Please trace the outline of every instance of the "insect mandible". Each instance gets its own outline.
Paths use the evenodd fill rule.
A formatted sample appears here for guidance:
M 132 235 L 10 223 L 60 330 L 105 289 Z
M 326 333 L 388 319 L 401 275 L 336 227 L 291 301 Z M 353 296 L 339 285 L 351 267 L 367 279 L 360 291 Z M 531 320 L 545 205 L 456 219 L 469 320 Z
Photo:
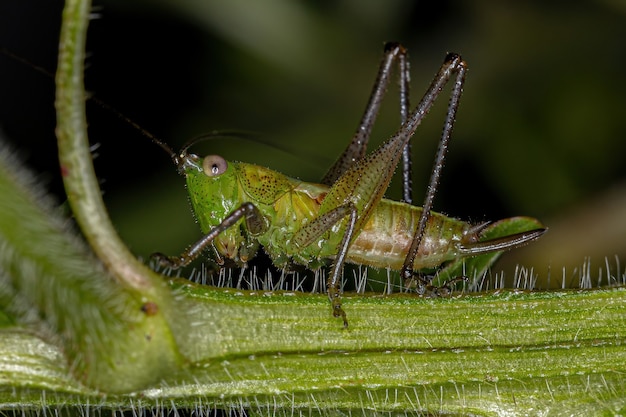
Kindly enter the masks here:
M 238 162 L 228 162 L 220 156 L 212 155 L 201 158 L 187 150 L 199 140 L 190 141 L 177 153 L 156 138 L 152 139 L 167 151 L 186 181 L 192 207 L 204 236 L 178 256 L 167 256 L 157 252 L 151 256 L 161 265 L 175 269 L 188 265 L 207 248 L 219 261 L 225 258 L 244 265 L 262 246 L 277 267 L 294 263 L 317 269 L 330 259 L 332 265 L 327 281 L 327 293 L 331 303 L 333 316 L 342 318 L 345 328 L 349 325 L 341 301 L 341 276 L 345 262 L 400 271 L 402 279 L 423 294 L 433 278 L 420 274 L 420 270 L 438 268 L 454 280 L 459 277 L 463 261 L 472 258 L 486 267 L 494 261 L 499 252 L 518 247 L 540 237 L 547 230 L 538 220 L 527 217 L 517 217 L 474 225 L 431 211 L 464 84 L 467 66 L 458 54 L 449 53 L 415 110 L 409 112 L 408 87 L 409 78 L 406 48 L 397 43 L 388 43 L 366 110 L 351 142 L 319 184 L 304 182 L 260 166 Z M 453 84 L 445 121 L 423 206 L 411 205 L 411 194 L 409 144 L 411 138 L 444 87 L 451 79 Z M 367 144 L 396 62 L 400 73 L 401 128 L 376 150 L 366 155 Z M 404 202 L 388 201 L 383 196 L 401 159 L 403 163 L 403 184 Z

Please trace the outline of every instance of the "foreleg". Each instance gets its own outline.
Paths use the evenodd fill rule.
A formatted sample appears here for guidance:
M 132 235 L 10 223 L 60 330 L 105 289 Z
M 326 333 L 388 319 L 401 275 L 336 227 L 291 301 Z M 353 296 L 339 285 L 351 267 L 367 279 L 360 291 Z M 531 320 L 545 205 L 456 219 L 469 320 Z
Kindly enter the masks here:
M 192 261 L 196 259 L 205 248 L 211 244 L 218 235 L 236 224 L 241 218 L 245 218 L 247 230 L 253 236 L 263 233 L 268 227 L 266 220 L 254 204 L 248 202 L 243 204 L 233 211 L 218 225 L 212 229 L 198 241 L 189 247 L 179 256 L 168 256 L 161 253 L 155 253 L 150 256 L 161 266 L 176 269 L 189 265 Z

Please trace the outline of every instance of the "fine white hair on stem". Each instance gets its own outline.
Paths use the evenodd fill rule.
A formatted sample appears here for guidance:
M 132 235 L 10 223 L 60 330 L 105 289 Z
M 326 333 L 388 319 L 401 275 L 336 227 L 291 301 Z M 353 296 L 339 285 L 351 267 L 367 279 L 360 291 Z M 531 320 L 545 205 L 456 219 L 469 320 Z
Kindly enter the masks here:
M 326 269 L 292 271 L 287 268 L 273 268 L 260 270 L 254 265 L 242 268 L 216 268 L 203 263 L 187 274 L 188 279 L 199 284 L 217 287 L 272 291 L 295 291 L 316 293 L 326 293 L 324 285 Z M 459 282 L 453 289 L 461 293 L 470 293 L 490 291 L 503 289 L 540 290 L 550 289 L 553 282 L 552 267 L 548 266 L 544 272 L 532 267 L 517 265 L 512 274 L 508 276 L 505 271 L 489 270 L 481 274 L 475 272 L 465 281 Z M 560 268 L 561 273 L 557 282 L 560 289 L 589 289 L 626 284 L 626 268 L 622 267 L 619 256 L 605 257 L 601 266 L 594 267 L 593 260 L 587 256 L 579 266 L 571 270 Z M 384 275 L 371 268 L 360 265 L 345 271 L 344 276 L 344 291 L 360 294 L 372 293 L 391 294 L 407 291 L 396 272 L 389 270 L 383 270 Z M 173 272 L 166 269 L 159 272 L 169 275 Z M 178 270 L 177 277 L 181 274 Z

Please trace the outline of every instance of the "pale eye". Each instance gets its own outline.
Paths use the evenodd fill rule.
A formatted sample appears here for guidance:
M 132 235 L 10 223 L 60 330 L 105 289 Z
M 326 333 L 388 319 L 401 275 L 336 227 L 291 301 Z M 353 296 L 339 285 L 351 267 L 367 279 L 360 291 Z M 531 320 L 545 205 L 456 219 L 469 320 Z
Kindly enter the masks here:
M 206 175 L 211 177 L 218 176 L 224 173 L 227 169 L 228 165 L 225 159 L 220 156 L 216 155 L 207 155 L 203 160 L 203 170 Z

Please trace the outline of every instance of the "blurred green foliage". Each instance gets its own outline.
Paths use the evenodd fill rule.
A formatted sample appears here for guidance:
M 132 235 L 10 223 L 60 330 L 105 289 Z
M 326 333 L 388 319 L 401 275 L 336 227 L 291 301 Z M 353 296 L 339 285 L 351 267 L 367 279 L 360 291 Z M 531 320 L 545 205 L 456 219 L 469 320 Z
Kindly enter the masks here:
M 542 271 L 580 265 L 585 255 L 602 265 L 604 256 L 626 256 L 626 208 L 620 210 L 626 186 L 624 103 L 626 84 L 621 81 L 626 63 L 626 6 L 616 1 L 533 2 L 389 1 L 287 1 L 102 0 L 90 30 L 87 86 L 98 96 L 176 147 L 203 131 L 234 128 L 254 131 L 288 152 L 254 142 L 225 140 L 205 145 L 197 152 L 219 153 L 230 159 L 255 162 L 309 181 L 316 181 L 343 149 L 355 129 L 373 83 L 384 40 L 398 40 L 409 48 L 412 70 L 412 101 L 416 103 L 448 51 L 462 53 L 470 68 L 436 210 L 464 219 L 483 221 L 518 215 L 536 216 L 550 226 L 552 231 L 526 253 L 516 250 L 507 257 L 510 264 L 521 262 Z M 145 257 L 153 251 L 178 252 L 200 235 L 187 206 L 183 183 L 165 155 L 114 116 L 91 105 L 90 118 L 92 141 L 100 144 L 96 164 L 112 216 L 132 250 Z M 27 160 L 52 177 L 52 187 L 56 187 L 51 81 L 2 57 L 0 122 L 5 134 L 27 153 Z M 36 63 L 53 68 L 60 11 L 59 2 L 33 1 L 1 6 L 0 42 Z M 444 99 L 418 132 L 414 151 L 417 202 L 421 200 L 445 110 Z M 398 127 L 397 94 L 393 88 L 373 136 L 377 145 Z M 388 194 L 398 196 L 399 183 Z

